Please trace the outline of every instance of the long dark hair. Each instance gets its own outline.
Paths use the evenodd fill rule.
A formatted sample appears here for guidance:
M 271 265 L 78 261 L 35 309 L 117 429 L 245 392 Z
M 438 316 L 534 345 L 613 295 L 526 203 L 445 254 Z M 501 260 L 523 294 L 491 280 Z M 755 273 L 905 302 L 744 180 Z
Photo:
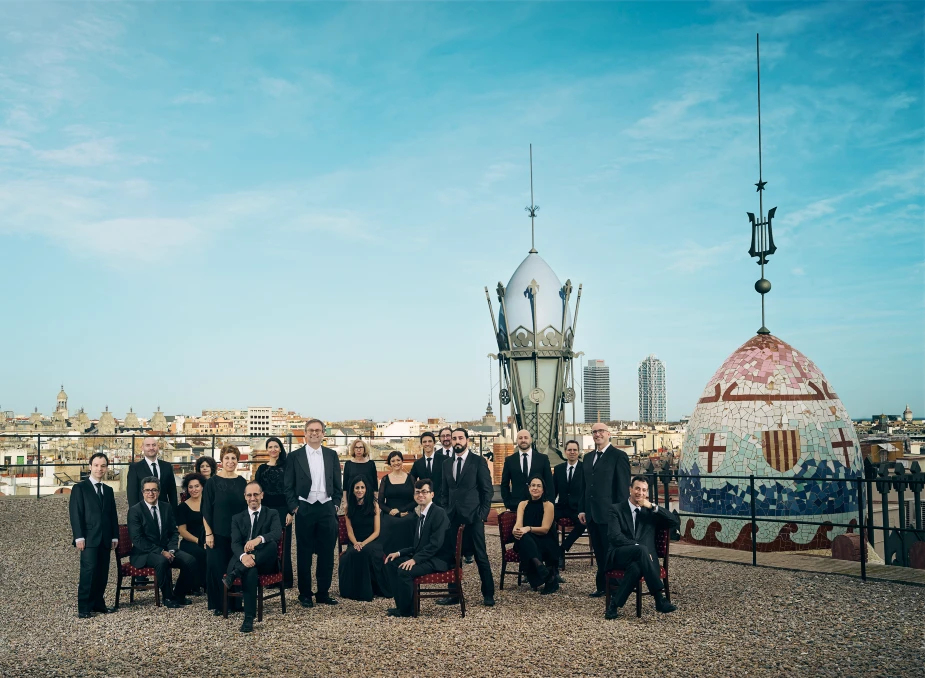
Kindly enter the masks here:
M 374 513 L 375 509 L 375 499 L 373 496 L 373 489 L 369 487 L 369 484 L 361 475 L 352 480 L 347 497 L 347 516 L 352 519 L 355 515 L 370 515 Z M 366 489 L 363 504 L 358 504 L 354 491 L 356 485 L 362 481 Z
M 266 441 L 265 450 L 271 442 L 275 442 L 279 445 L 280 453 L 276 463 L 276 465 L 280 467 L 285 466 L 287 453 L 284 445 L 281 440 L 277 437 L 271 437 Z

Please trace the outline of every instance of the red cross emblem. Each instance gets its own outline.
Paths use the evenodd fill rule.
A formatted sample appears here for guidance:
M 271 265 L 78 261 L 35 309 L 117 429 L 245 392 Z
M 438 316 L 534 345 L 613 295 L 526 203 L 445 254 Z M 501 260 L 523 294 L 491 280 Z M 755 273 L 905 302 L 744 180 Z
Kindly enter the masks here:
M 698 452 L 707 454 L 707 473 L 713 473 L 713 456 L 715 452 L 726 452 L 726 446 L 717 446 L 715 443 L 716 433 L 710 433 L 706 445 L 700 446 L 698 448 Z
M 832 444 L 833 452 L 841 447 L 845 462 L 845 466 L 850 468 L 851 465 L 849 457 L 849 452 L 850 448 L 854 447 L 854 441 L 845 438 L 845 429 L 840 428 L 838 431 L 840 437 L 840 441 L 832 440 Z

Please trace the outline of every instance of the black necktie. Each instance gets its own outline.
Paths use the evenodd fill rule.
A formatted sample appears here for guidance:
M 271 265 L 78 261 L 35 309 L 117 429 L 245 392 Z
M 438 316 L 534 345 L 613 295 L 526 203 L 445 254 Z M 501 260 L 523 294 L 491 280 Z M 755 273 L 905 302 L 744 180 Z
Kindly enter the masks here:
M 523 454 L 522 455 L 522 466 L 523 474 L 525 478 L 528 476 L 528 467 L 527 454 L 525 453 Z
M 596 464 L 602 454 L 598 451 L 596 451 L 595 454 L 592 464 L 592 466 L 596 465 Z
M 634 510 L 634 536 L 638 534 L 639 516 L 639 509 L 637 506 Z
M 575 466 L 570 466 L 568 469 L 567 480 L 567 484 L 569 485 L 571 484 L 574 467 Z
M 426 458 L 427 471 L 429 475 L 431 474 L 432 470 L 431 464 L 432 460 L 432 457 L 427 457 L 429 458 Z
M 255 536 L 255 530 L 256 526 L 259 516 L 259 511 L 255 511 L 253 515 L 252 527 L 250 537 L 252 540 Z
M 158 526 L 159 534 L 162 530 L 162 528 L 157 509 L 157 505 L 153 505 L 151 508 L 153 517 L 155 521 Z
M 102 484 L 100 483 L 96 483 L 96 487 L 98 498 L 102 506 L 103 501 L 103 497 Z
M 425 516 L 426 514 L 422 512 L 420 515 L 418 527 L 417 534 L 419 540 L 422 533 L 423 525 L 425 520 Z
M 461 457 L 457 457 L 455 480 L 458 482 L 461 472 L 462 459 Z
M 152 473 L 153 477 L 158 478 L 157 463 L 152 461 L 151 465 Z

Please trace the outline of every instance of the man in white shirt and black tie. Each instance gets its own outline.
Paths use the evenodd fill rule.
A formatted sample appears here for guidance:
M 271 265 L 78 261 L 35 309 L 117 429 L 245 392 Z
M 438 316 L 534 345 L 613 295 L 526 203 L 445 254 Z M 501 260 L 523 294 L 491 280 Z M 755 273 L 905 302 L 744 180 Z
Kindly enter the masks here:
M 618 592 L 611 597 L 610 604 L 605 613 L 605 619 L 615 619 L 642 576 L 654 598 L 657 612 L 670 613 L 677 609 L 663 594 L 664 584 L 660 576 L 660 568 L 655 545 L 656 529 L 669 529 L 680 525 L 679 517 L 652 503 L 648 500 L 648 482 L 645 476 L 638 475 L 633 477 L 628 499 L 611 505 L 608 532 L 608 550 L 606 569 L 617 569 L 625 571 Z
M 562 543 L 563 556 L 573 546 L 575 542 L 585 531 L 585 525 L 578 519 L 578 515 L 584 490 L 584 477 L 581 460 L 579 459 L 580 449 L 579 442 L 570 439 L 565 446 L 566 463 L 557 465 L 553 471 L 554 483 L 556 520 L 563 518 L 569 518 L 573 524 L 571 531 L 567 533 Z M 560 556 L 560 568 L 564 566 L 564 557 Z
M 549 457 L 534 449 L 532 437 L 528 430 L 519 430 L 516 436 L 517 447 L 514 454 L 507 457 L 504 461 L 500 486 L 503 504 L 510 511 L 517 511 L 520 502 L 530 500 L 530 495 L 528 489 L 530 478 L 539 477 L 543 480 L 546 500 L 552 501 L 554 488 L 553 478 L 550 465 Z
M 430 432 L 423 432 L 420 437 L 422 449 L 422 456 L 413 463 L 410 473 L 415 481 L 426 478 L 432 480 L 433 484 L 434 501 L 439 504 L 442 484 L 443 466 L 447 458 L 440 452 L 435 450 L 435 435 Z
M 444 458 L 449 459 L 455 456 L 452 440 L 452 428 L 448 427 L 444 427 L 439 431 L 438 435 L 441 447 L 436 451 L 444 456 Z
M 142 459 L 130 465 L 127 478 L 126 491 L 129 508 L 143 499 L 141 490 L 143 480 L 149 477 L 155 477 L 159 482 L 161 499 L 169 503 L 172 509 L 176 510 L 178 503 L 175 478 L 172 465 L 167 462 L 158 459 L 159 448 L 157 439 L 153 437 L 147 437 L 142 442 Z
M 274 574 L 278 568 L 278 542 L 282 535 L 282 525 L 278 512 L 272 508 L 262 506 L 263 492 L 261 485 L 255 481 L 251 481 L 245 488 L 245 498 L 249 509 L 232 517 L 232 551 L 233 555 L 223 582 L 226 588 L 231 589 L 236 578 L 240 578 L 243 591 L 244 618 L 240 631 L 244 633 L 252 632 L 256 613 L 258 582 L 258 574 Z

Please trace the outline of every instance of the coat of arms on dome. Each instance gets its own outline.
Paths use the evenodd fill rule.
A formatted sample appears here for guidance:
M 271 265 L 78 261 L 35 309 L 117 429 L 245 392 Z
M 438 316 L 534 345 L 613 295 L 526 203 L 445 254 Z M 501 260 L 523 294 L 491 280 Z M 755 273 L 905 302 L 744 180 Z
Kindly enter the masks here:
M 722 432 L 712 432 L 700 434 L 701 443 L 698 447 L 698 458 L 701 468 L 706 470 L 707 473 L 712 473 L 721 465 L 726 453 L 726 433 Z
M 800 436 L 798 430 L 774 430 L 772 431 L 764 431 L 762 435 L 762 445 L 764 457 L 768 464 L 779 472 L 787 472 L 796 466 L 801 454 Z

